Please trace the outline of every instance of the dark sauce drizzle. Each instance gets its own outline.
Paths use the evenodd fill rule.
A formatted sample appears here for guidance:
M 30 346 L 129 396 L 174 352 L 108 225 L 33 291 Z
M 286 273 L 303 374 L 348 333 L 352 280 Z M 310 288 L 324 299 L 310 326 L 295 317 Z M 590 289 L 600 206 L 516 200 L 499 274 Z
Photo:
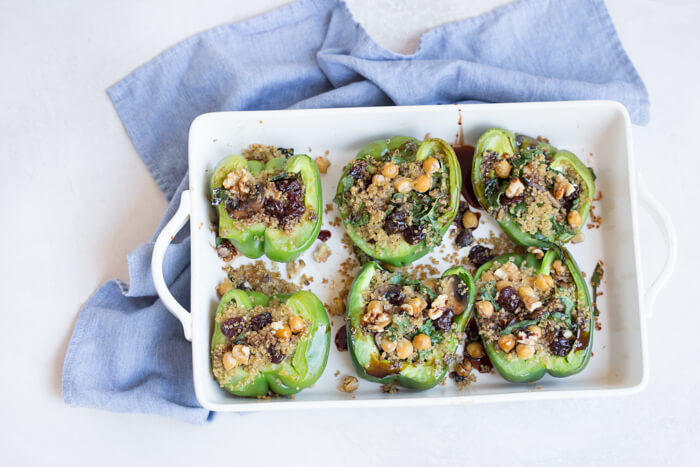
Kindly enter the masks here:
M 339 352 L 348 351 L 347 334 L 347 329 L 345 324 L 341 328 L 339 328 L 335 336 L 335 343 L 336 347 Z
M 453 145 L 453 148 L 456 154 L 460 164 L 462 175 L 462 193 L 470 206 L 477 209 L 481 209 L 473 189 L 471 178 L 472 163 L 474 155 L 475 146 L 467 145 Z

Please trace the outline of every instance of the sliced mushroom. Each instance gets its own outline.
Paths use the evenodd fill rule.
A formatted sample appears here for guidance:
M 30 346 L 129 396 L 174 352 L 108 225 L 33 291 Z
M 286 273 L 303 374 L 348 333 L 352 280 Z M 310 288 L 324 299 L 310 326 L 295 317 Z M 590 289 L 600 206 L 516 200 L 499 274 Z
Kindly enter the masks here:
M 455 315 L 459 315 L 464 312 L 468 304 L 469 292 L 467 284 L 457 275 L 448 275 L 441 283 L 441 293 L 447 295 L 449 306 L 453 311 Z
M 394 284 L 386 284 L 377 288 L 373 293 L 373 298 L 384 299 L 388 302 L 393 305 L 400 305 L 403 300 L 404 296 L 401 286 Z
M 256 184 L 253 190 L 246 194 L 226 201 L 226 209 L 230 216 L 235 219 L 243 219 L 251 217 L 257 212 L 263 209 L 264 199 L 264 187 L 260 184 Z
M 549 200 L 557 209 L 561 208 L 561 203 L 547 189 L 534 181 L 524 176 L 523 179 L 527 185 L 528 185 L 546 194 Z

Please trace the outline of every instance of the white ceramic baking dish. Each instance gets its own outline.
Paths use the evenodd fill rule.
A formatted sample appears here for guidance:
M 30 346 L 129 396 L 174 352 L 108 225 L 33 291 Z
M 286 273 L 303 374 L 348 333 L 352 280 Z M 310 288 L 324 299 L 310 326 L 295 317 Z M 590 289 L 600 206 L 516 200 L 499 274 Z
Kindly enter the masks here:
M 676 258 L 675 232 L 666 211 L 637 183 L 627 111 L 619 103 L 600 101 L 575 102 L 431 106 L 211 113 L 199 116 L 191 125 L 189 140 L 189 190 L 183 193 L 179 210 L 158 237 L 153 255 L 153 279 L 162 301 L 183 324 L 185 338 L 192 341 L 193 375 L 197 398 L 204 407 L 218 411 L 236 411 L 311 408 L 446 404 L 628 394 L 641 390 L 648 381 L 646 328 L 654 298 L 669 276 Z M 483 131 L 495 125 L 527 134 L 547 136 L 557 147 L 572 150 L 595 170 L 603 199 L 596 203 L 596 213 L 605 219 L 599 230 L 584 230 L 587 240 L 569 248 L 589 278 L 599 258 L 605 262 L 604 296 L 599 297 L 601 331 L 595 332 L 593 357 L 584 372 L 561 380 L 547 376 L 535 384 L 510 384 L 496 374 L 477 374 L 477 382 L 461 391 L 451 382 L 424 392 L 402 390 L 394 394 L 383 394 L 378 384 L 362 380 L 356 393 L 346 394 L 337 389 L 341 376 L 354 374 L 347 352 L 338 352 L 333 345 L 325 372 L 315 385 L 292 399 L 255 400 L 236 397 L 219 388 L 211 373 L 209 347 L 217 299 L 215 287 L 225 276 L 221 261 L 212 247 L 215 237 L 210 228 L 214 213 L 206 196 L 210 172 L 222 158 L 255 143 L 295 148 L 296 153 L 307 153 L 313 157 L 327 153 L 332 165 L 323 179 L 324 204 L 331 203 L 342 167 L 368 142 L 398 134 L 422 137 L 427 133 L 452 142 L 462 134 L 464 142 L 473 144 Z M 171 295 L 162 276 L 162 263 L 168 244 L 189 218 L 191 237 L 191 311 L 185 310 Z M 661 228 L 669 250 L 663 270 L 645 291 L 641 276 L 637 212 L 639 204 L 648 209 Z M 333 233 L 328 243 L 333 252 L 328 262 L 319 265 L 311 257 L 315 244 L 303 256 L 307 265 L 303 273 L 316 278 L 308 288 L 329 304 L 340 284 L 338 265 L 348 254 L 341 244 L 342 228 L 328 226 L 336 211 L 324 216 L 324 227 Z M 476 237 L 487 236 L 489 229 L 499 231 L 496 224 L 489 220 L 475 231 Z M 343 323 L 342 317 L 333 317 L 333 334 Z M 285 274 L 284 264 L 269 264 Z M 233 265 L 250 260 L 237 257 Z M 449 252 L 454 242 L 446 238 Z

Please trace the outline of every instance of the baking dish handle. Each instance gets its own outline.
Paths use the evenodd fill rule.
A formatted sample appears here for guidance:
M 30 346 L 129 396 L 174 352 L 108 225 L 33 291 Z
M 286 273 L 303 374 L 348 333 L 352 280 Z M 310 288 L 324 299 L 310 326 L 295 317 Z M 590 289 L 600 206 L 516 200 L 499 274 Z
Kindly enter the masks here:
M 165 226 L 157 238 L 154 245 L 151 264 L 153 282 L 160 298 L 167 309 L 181 321 L 186 339 L 191 342 L 191 315 L 174 297 L 169 290 L 164 278 L 163 271 L 163 264 L 166 251 L 174 237 L 188 221 L 190 216 L 190 192 L 187 190 L 182 192 L 178 209 L 172 218 Z
M 654 197 L 650 193 L 643 178 L 640 173 L 638 176 L 638 192 L 640 204 L 651 216 L 659 228 L 665 240 L 667 252 L 666 260 L 661 271 L 653 281 L 645 293 L 645 300 L 648 318 L 652 318 L 654 307 L 654 303 L 659 292 L 665 285 L 669 279 L 675 266 L 677 258 L 677 240 L 676 231 L 670 216 L 664 206 Z

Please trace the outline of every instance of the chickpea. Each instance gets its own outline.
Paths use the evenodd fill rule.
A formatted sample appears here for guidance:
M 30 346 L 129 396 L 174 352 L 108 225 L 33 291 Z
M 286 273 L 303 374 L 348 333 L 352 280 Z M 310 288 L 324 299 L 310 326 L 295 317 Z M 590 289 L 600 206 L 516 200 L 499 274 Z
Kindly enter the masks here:
M 542 328 L 536 325 L 531 325 L 527 327 L 527 330 L 537 339 L 541 339 L 543 335 L 543 331 Z
M 390 353 L 394 352 L 394 349 L 395 351 L 397 347 L 397 343 L 396 341 L 392 341 L 389 339 L 385 337 L 384 336 L 381 340 L 381 347 L 385 352 Z
M 578 211 L 573 210 L 568 213 L 567 218 L 569 225 L 573 228 L 577 228 L 581 225 L 582 221 L 581 215 L 580 215 Z
M 510 352 L 514 348 L 516 340 L 514 334 L 508 334 L 499 337 L 498 342 L 499 347 L 506 353 Z
M 398 165 L 390 162 L 386 164 L 382 168 L 381 172 L 383 176 L 392 179 L 398 175 L 399 169 Z
M 426 301 L 421 297 L 413 297 L 407 301 L 406 305 L 410 308 L 409 314 L 414 316 L 422 312 L 427 306 Z
M 372 184 L 377 185 L 379 185 L 385 181 L 387 179 L 381 174 L 374 174 L 372 178 Z
M 250 348 L 244 345 L 234 345 L 231 352 L 232 357 L 240 364 L 247 364 L 249 359 L 250 353 Z
M 300 332 L 304 329 L 305 325 L 304 320 L 298 316 L 294 315 L 289 318 L 289 326 L 291 331 L 295 334 L 299 333 Z
M 512 283 L 506 280 L 498 280 L 495 285 L 496 291 L 500 292 L 500 291 L 506 287 L 511 286 L 512 286 Z
M 428 157 L 423 163 L 422 167 L 425 173 L 429 175 L 431 175 L 439 170 L 440 170 L 440 163 L 437 159 L 433 157 Z
M 518 344 L 516 347 L 516 352 L 519 358 L 527 360 L 533 356 L 535 352 L 534 346 L 531 344 Z
M 552 277 L 547 274 L 539 274 L 534 281 L 534 286 L 539 290 L 544 292 L 549 290 L 553 286 L 554 282 Z
M 498 177 L 504 179 L 509 177 L 511 172 L 511 164 L 505 160 L 501 160 L 496 164 L 495 168 L 495 172 Z
M 238 365 L 238 363 L 234 358 L 231 352 L 227 352 L 223 355 L 222 360 L 222 362 L 225 369 L 228 370 L 233 368 Z
M 412 343 L 414 348 L 418 350 L 426 350 L 430 348 L 431 342 L 430 338 L 426 335 L 421 333 L 416 335 L 413 339 Z
M 422 193 L 427 191 L 430 189 L 432 182 L 431 176 L 427 175 L 421 175 L 414 180 L 413 186 L 414 190 Z
M 413 352 L 413 346 L 411 342 L 406 339 L 401 339 L 397 344 L 396 353 L 397 357 L 401 359 L 405 359 L 411 356 Z
M 472 342 L 467 345 L 466 350 L 468 354 L 471 358 L 478 359 L 484 357 L 485 353 L 484 349 L 481 343 L 477 342 Z
M 476 303 L 476 307 L 478 315 L 483 318 L 488 318 L 493 315 L 494 311 L 493 304 L 489 301 L 483 300 Z
M 396 190 L 400 193 L 405 193 L 403 194 L 409 193 L 412 189 L 412 184 L 409 178 L 399 178 L 394 182 L 394 186 Z
M 290 327 L 286 325 L 285 324 L 282 328 L 278 329 L 275 333 L 275 337 L 276 337 L 281 340 L 289 340 L 291 337 L 292 333 Z
M 474 212 L 470 211 L 466 211 L 462 218 L 462 224 L 465 229 L 475 229 L 478 225 L 478 217 Z

